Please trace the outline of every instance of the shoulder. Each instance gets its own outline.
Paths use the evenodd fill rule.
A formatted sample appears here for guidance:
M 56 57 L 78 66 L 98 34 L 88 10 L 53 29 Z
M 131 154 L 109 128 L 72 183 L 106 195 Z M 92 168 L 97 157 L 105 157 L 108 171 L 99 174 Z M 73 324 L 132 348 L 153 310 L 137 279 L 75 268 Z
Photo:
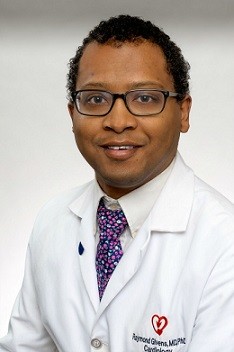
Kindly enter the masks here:
M 65 217 L 72 217 L 73 215 L 70 209 L 70 205 L 77 200 L 84 196 L 88 191 L 92 191 L 92 188 L 94 184 L 94 181 L 90 181 L 90 182 L 70 190 L 64 192 L 56 196 L 51 199 L 43 206 L 39 212 L 34 224 L 34 231 L 46 226 L 50 224 L 54 224 L 55 221 L 61 221 Z
M 193 224 L 197 224 L 194 226 L 203 232 L 203 239 L 211 238 L 213 243 L 215 239 L 215 241 L 220 248 L 216 250 L 224 248 L 222 247 L 234 246 L 234 206 L 229 200 L 216 190 L 195 176 L 193 210 L 191 215 Z
M 234 204 L 223 195 L 198 177 L 194 174 L 193 170 L 186 165 L 180 155 L 178 155 L 174 169 L 171 176 L 174 177 L 170 192 L 172 192 L 172 187 L 175 194 L 175 184 L 177 190 L 174 211 L 178 216 L 179 211 L 185 214 L 187 209 L 187 218 L 188 222 L 192 227 L 194 231 L 198 230 L 204 234 L 209 232 L 212 236 L 218 236 L 219 240 L 225 233 L 228 238 L 234 241 Z M 180 204 L 178 204 L 178 199 L 180 199 Z
M 180 185 L 181 186 L 180 190 L 182 195 L 187 195 L 185 194 L 190 193 L 192 197 L 192 205 L 202 208 L 203 210 L 208 209 L 210 214 L 220 212 L 228 214 L 232 217 L 234 216 L 234 204 L 223 195 L 211 186 L 205 182 L 195 175 L 192 169 L 186 165 L 180 155 L 177 156 L 175 172 L 173 173 L 177 175 L 176 186 Z
M 93 185 L 94 181 L 90 181 L 82 185 L 64 192 L 56 196 L 51 199 L 42 207 L 41 212 L 42 213 L 49 210 L 50 209 L 63 208 L 68 206 L 78 198 L 89 189 Z
M 194 193 L 195 197 L 199 202 L 201 204 L 205 207 L 210 209 L 210 211 L 219 211 L 223 213 L 229 214 L 232 218 L 234 215 L 234 204 L 223 195 L 215 189 L 203 181 L 199 178 L 195 176 L 195 182 Z

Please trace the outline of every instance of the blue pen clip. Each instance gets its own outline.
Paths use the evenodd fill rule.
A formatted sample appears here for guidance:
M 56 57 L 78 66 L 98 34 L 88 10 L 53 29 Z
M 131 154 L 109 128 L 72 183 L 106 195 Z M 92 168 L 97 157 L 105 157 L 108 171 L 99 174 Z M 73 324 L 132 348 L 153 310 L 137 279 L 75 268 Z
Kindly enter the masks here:
M 82 255 L 84 251 L 84 248 L 81 242 L 80 242 L 78 247 L 78 251 L 79 255 Z

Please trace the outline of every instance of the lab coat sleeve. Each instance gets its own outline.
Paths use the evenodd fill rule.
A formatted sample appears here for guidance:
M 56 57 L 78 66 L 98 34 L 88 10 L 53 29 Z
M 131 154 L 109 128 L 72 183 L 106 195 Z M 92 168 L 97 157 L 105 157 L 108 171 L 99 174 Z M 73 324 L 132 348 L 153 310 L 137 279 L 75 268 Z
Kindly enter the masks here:
M 0 351 L 23 352 L 53 352 L 57 351 L 56 347 L 41 321 L 40 312 L 37 302 L 36 290 L 35 290 L 31 258 L 30 246 L 28 248 L 26 259 L 25 272 L 22 287 L 15 302 L 10 321 L 8 333 L 5 337 L 0 340 Z
M 222 352 L 220 351 L 230 352 L 234 352 L 234 244 L 230 243 L 226 243 L 226 250 L 218 257 L 213 269 L 204 289 L 201 299 L 194 328 L 192 340 L 189 346 L 188 352 Z

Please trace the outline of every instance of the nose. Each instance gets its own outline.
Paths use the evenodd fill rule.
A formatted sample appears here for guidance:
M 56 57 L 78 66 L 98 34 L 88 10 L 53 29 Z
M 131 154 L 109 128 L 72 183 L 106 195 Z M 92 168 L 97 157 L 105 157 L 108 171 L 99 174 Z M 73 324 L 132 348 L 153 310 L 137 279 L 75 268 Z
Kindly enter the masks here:
M 115 101 L 114 105 L 108 115 L 105 116 L 103 120 L 103 128 L 106 130 L 112 130 L 117 133 L 122 133 L 124 130 L 129 129 L 134 129 L 137 127 L 138 123 L 136 116 L 130 113 L 125 105 L 125 101 L 121 98 L 117 98 Z

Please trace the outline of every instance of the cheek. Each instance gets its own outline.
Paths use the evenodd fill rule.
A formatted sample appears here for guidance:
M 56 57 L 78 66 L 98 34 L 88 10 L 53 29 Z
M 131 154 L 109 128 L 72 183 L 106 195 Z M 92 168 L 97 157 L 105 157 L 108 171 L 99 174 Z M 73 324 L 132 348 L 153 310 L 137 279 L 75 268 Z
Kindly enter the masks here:
M 75 124 L 74 127 L 74 134 L 76 143 L 78 148 L 81 152 L 81 154 L 83 150 L 86 143 L 85 142 L 85 131 L 83 131 L 83 127 L 82 124 L 78 123 L 80 124 Z
M 89 127 L 87 121 L 85 119 L 79 118 L 79 119 L 77 118 L 73 126 L 74 130 L 75 137 L 77 142 L 80 142 L 85 139 L 85 137 L 89 138 L 90 133 L 89 131 Z
M 156 143 L 157 143 L 157 141 L 165 142 L 170 140 L 173 139 L 173 136 L 178 134 L 179 129 L 179 125 L 174 122 L 176 121 L 171 120 L 167 121 L 169 120 L 166 118 L 160 117 L 159 119 L 151 123 L 151 125 L 147 126 L 147 131 L 145 131 L 146 134 L 148 130 L 148 135 L 151 140 L 152 141 Z
M 74 126 L 74 132 L 76 144 L 79 150 L 84 157 L 86 159 L 91 157 L 91 155 L 96 153 L 95 147 L 94 146 L 94 142 L 95 136 L 97 133 L 97 126 L 94 125 L 96 124 L 92 124 L 90 120 L 86 119 L 79 119 Z

